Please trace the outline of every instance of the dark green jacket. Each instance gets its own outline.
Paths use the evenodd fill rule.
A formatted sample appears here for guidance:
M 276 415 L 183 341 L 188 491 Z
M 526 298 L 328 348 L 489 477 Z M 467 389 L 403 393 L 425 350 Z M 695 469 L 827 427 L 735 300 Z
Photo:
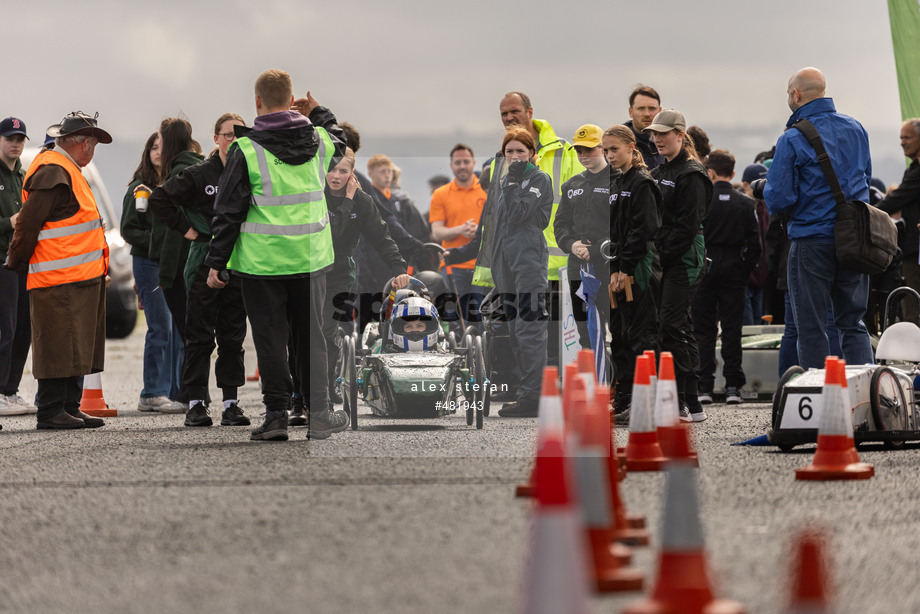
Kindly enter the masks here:
M 151 216 L 151 240 L 150 259 L 157 261 L 159 265 L 160 286 L 164 288 L 171 288 L 176 281 L 182 277 L 189 251 L 190 243 L 182 234 L 169 228 L 166 222 L 156 216 Z M 176 176 L 184 169 L 200 162 L 205 159 L 202 155 L 189 151 L 185 151 L 176 156 L 171 165 L 167 181 Z M 154 193 L 160 188 L 155 188 Z
M 19 212 L 22 206 L 21 200 L 23 180 L 26 174 L 18 158 L 12 171 L 4 164 L 0 162 L 0 263 L 5 261 L 13 232 L 13 228 L 10 218 L 15 214 Z

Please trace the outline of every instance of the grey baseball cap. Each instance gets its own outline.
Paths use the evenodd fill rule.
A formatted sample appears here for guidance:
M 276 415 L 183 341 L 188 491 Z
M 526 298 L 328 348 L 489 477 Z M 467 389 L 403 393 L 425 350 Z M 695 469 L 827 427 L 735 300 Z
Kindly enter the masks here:
M 671 109 L 666 109 L 659 112 L 655 117 L 650 125 L 644 129 L 644 132 L 654 131 L 655 132 L 669 132 L 673 130 L 677 130 L 682 132 L 686 131 L 687 125 L 684 116 L 678 111 Z

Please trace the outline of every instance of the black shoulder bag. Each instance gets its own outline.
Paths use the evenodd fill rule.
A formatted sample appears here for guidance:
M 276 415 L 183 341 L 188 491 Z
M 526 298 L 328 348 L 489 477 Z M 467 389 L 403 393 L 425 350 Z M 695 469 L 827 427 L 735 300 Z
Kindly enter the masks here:
M 801 119 L 794 123 L 793 127 L 801 131 L 817 153 L 818 161 L 837 203 L 837 220 L 835 224 L 835 245 L 836 259 L 839 265 L 864 274 L 879 274 L 887 269 L 898 250 L 897 241 L 897 230 L 893 221 L 887 213 L 862 201 L 847 201 L 840 185 L 820 136 L 813 124 L 808 119 Z

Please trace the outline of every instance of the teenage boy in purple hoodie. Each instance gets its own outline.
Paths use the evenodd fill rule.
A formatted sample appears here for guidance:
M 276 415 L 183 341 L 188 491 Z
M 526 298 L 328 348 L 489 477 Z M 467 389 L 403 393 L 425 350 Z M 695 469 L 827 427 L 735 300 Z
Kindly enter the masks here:
M 333 114 L 310 96 L 294 101 L 291 78 L 285 71 L 273 70 L 263 72 L 255 82 L 256 117 L 253 128 L 235 127 L 237 138 L 230 150 L 219 184 L 212 227 L 214 235 L 205 262 L 210 267 L 208 285 L 217 289 L 226 285 L 227 270 L 241 277 L 241 288 L 258 358 L 266 414 L 264 423 L 252 432 L 252 440 L 287 440 L 287 410 L 294 389 L 287 354 L 289 336 L 293 342 L 296 367 L 310 414 L 308 438 L 325 438 L 348 427 L 348 418 L 343 410 L 334 411 L 329 401 L 325 339 L 322 333 L 322 311 L 325 295 L 325 275 L 334 260 L 327 205 L 323 193 L 326 172 L 340 161 L 345 149 L 344 135 Z

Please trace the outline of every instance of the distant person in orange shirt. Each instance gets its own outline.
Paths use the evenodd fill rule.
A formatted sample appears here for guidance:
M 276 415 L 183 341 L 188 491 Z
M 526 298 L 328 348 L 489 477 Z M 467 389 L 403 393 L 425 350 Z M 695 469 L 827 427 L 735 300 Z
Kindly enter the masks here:
M 448 249 L 464 246 L 475 236 L 486 197 L 477 177 L 474 173 L 476 163 L 473 151 L 469 146 L 459 143 L 450 151 L 450 167 L 454 177 L 452 181 L 434 191 L 432 195 L 429 215 L 432 237 Z M 470 301 L 474 299 L 473 308 L 477 307 L 483 296 L 472 296 L 472 282 L 475 262 L 475 258 L 452 266 L 453 276 L 459 300 L 459 305 L 465 321 L 469 322 Z M 460 321 L 453 321 L 450 327 L 460 333 Z

